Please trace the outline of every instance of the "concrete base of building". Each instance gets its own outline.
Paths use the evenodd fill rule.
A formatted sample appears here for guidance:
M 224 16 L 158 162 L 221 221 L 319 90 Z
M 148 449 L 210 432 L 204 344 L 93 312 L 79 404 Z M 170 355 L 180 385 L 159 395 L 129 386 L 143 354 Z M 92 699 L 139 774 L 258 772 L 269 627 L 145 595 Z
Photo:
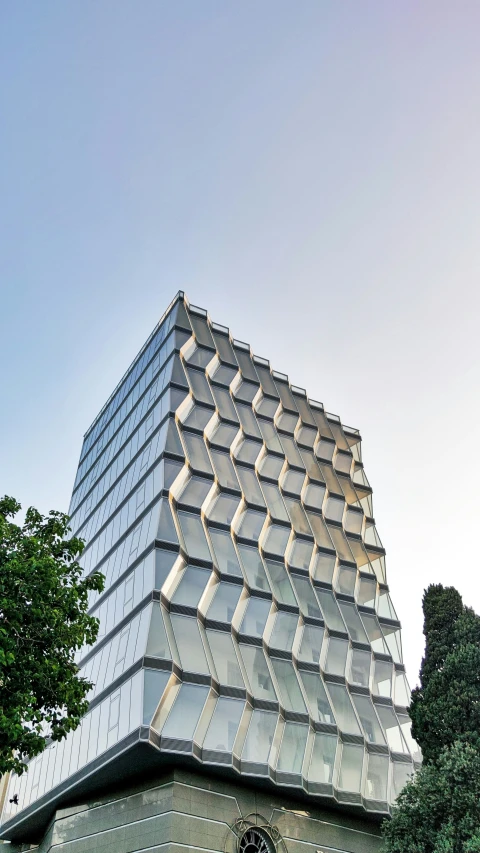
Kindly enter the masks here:
M 241 784 L 228 783 L 218 778 L 176 769 L 158 778 L 61 809 L 56 812 L 42 841 L 37 845 L 9 845 L 10 853 L 29 851 L 42 853 L 162 853 L 238 853 L 243 833 L 251 826 L 262 827 L 272 840 L 271 853 L 380 853 L 382 845 L 378 823 L 346 814 L 344 810 L 326 810 Z

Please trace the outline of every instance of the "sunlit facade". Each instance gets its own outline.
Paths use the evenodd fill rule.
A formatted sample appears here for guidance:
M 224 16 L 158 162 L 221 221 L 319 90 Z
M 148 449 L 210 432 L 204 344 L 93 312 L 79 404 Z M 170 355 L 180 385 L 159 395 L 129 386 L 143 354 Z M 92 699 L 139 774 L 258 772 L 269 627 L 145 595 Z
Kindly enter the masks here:
M 91 614 L 101 619 L 97 643 L 78 654 L 80 672 L 93 682 L 89 710 L 77 732 L 32 761 L 27 774 L 10 780 L 0 835 L 8 839 L 40 841 L 56 809 L 97 796 L 111 808 L 108 789 L 121 783 L 152 791 L 163 773 L 195 774 L 220 790 L 257 790 L 268 799 L 326 812 L 377 825 L 421 757 L 410 735 L 409 692 L 402 660 L 400 626 L 388 591 L 384 550 L 373 520 L 371 489 L 363 468 L 360 432 L 347 426 L 242 343 L 179 293 L 85 436 L 70 507 L 72 530 L 87 542 L 81 561 L 86 574 L 98 569 L 106 576 L 105 591 L 91 596 Z M 225 819 L 227 838 L 217 850 L 248 848 L 246 828 L 261 825 L 256 843 L 295 849 L 277 820 L 247 818 L 240 807 L 239 825 Z M 338 841 L 336 849 L 363 850 L 359 841 Z M 93 847 L 75 846 L 75 852 L 102 848 L 106 835 Z M 312 850 L 328 842 L 320 837 L 312 841 Z

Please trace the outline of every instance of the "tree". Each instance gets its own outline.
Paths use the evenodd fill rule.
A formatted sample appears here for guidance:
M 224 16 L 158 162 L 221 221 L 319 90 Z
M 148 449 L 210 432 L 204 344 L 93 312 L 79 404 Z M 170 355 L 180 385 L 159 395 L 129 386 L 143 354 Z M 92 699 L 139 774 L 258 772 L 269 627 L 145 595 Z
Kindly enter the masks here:
M 23 527 L 11 521 L 22 507 L 15 499 L 6 496 L 0 500 L 0 775 L 12 770 L 20 775 L 26 768 L 25 760 L 43 751 L 49 738 L 59 741 L 77 727 L 88 706 L 87 696 L 92 684 L 79 675 L 74 657 L 76 650 L 95 641 L 98 633 L 98 620 L 88 615 L 88 594 L 90 590 L 102 591 L 105 579 L 99 572 L 83 579 L 78 559 L 85 545 L 81 539 L 69 537 L 68 515 L 53 511 L 44 517 L 33 506 L 27 510 Z
M 423 597 L 425 652 L 420 672 L 420 686 L 413 690 L 409 711 L 412 721 L 412 733 L 422 749 L 423 766 L 400 794 L 391 819 L 384 824 L 385 853 L 480 853 L 480 617 L 463 605 L 461 597 L 454 588 L 432 585 L 426 591 Z

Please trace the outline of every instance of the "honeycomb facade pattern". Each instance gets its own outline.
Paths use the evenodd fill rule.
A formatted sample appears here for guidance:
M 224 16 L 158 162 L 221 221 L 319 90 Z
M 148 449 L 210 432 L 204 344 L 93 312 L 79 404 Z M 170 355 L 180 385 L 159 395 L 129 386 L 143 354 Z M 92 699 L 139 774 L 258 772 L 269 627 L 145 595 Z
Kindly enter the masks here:
M 402 660 L 400 626 L 387 589 L 384 550 L 374 523 L 371 489 L 363 468 L 359 431 L 348 427 L 257 356 L 180 292 L 85 437 L 70 507 L 72 530 L 87 541 L 82 561 L 85 574 L 100 568 L 107 580 L 102 595 L 92 594 L 90 612 L 101 620 L 97 644 L 78 653 L 80 671 L 93 682 L 89 710 L 78 731 L 31 762 L 27 775 L 11 779 L 9 791 L 18 793 L 19 806 L 5 802 L 1 837 L 16 837 L 40 809 L 56 803 L 84 779 L 141 740 L 159 763 L 180 758 L 234 777 L 237 773 L 317 799 L 380 815 L 386 813 L 420 757 L 407 714 L 409 692 Z

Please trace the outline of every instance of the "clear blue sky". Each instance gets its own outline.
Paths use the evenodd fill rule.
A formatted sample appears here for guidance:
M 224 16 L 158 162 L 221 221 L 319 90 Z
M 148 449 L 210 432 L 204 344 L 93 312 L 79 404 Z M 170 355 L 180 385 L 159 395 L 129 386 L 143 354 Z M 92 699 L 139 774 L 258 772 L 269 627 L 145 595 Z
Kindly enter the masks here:
M 454 582 L 470 604 L 480 610 L 479 514 L 479 445 L 480 3 L 476 0 L 406 0 L 398 3 L 381 0 L 241 0 L 171 0 L 84 0 L 80 2 L 4 0 L 0 7 L 0 344 L 2 352 L 2 414 L 0 422 L 0 490 L 45 510 L 67 508 L 83 434 L 178 288 L 244 341 L 363 434 L 366 471 L 374 488 L 374 511 L 384 544 L 393 599 L 403 623 L 406 660 L 411 682 L 415 682 L 422 651 L 421 594 L 428 581 Z

